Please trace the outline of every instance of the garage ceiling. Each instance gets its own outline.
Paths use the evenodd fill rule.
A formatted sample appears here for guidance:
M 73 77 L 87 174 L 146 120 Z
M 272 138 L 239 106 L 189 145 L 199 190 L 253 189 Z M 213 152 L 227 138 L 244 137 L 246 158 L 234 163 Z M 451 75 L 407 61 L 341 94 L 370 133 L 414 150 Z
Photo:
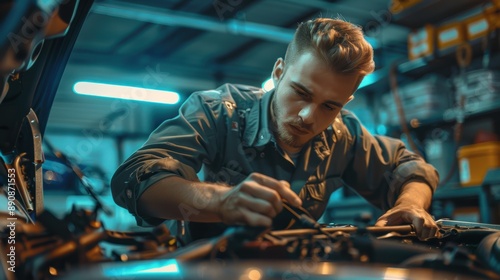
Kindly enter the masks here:
M 390 0 L 255 0 L 251 1 L 239 0 L 96 0 L 82 28 L 63 76 L 51 113 L 48 128 L 48 132 L 75 131 L 94 126 L 104 119 L 108 120 L 110 115 L 116 117 L 117 100 L 75 95 L 72 91 L 73 83 L 82 80 L 115 83 L 177 91 L 181 94 L 181 102 L 194 91 L 213 88 L 225 82 L 240 83 L 260 86 L 270 75 L 274 61 L 283 55 L 298 23 L 316 17 L 341 17 L 362 27 L 375 50 L 377 71 L 384 72 L 393 61 L 406 58 L 406 39 L 411 27 L 421 25 L 423 20 L 442 20 L 442 14 L 422 13 L 417 18 L 413 14 L 401 19 L 389 12 Z M 175 115 L 179 105 L 156 105 L 140 102 L 122 104 L 131 114 L 122 119 L 115 132 L 147 133 L 163 119 Z M 431 4 L 450 9 L 457 6 L 462 10 L 477 5 L 478 1 L 432 1 L 424 0 L 427 10 Z

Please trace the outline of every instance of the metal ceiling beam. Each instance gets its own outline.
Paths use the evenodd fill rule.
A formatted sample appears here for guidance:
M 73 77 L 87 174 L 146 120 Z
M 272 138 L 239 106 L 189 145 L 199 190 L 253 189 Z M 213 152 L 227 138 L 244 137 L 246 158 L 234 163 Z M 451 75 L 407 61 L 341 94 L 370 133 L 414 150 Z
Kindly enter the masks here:
M 169 56 L 177 50 L 180 49 L 193 40 L 194 40 L 204 33 L 204 31 L 199 29 L 176 28 L 173 32 L 169 32 L 164 36 L 160 36 L 151 42 L 149 47 L 141 51 L 142 54 L 154 55 L 160 57 L 164 57 Z M 208 2 L 203 4 L 208 4 L 208 6 L 200 5 L 199 1 L 195 6 L 192 1 L 181 1 L 182 5 L 177 5 L 168 9 L 172 11 L 177 11 L 188 10 L 192 13 L 203 15 L 208 15 L 209 13 L 214 11 L 214 7 Z M 165 46 L 162 48 L 158 48 L 158 45 Z
M 251 67 L 246 66 L 242 67 L 233 66 L 222 63 L 214 63 L 210 64 L 210 67 L 202 67 L 202 65 L 190 63 L 173 58 L 170 58 L 158 60 L 147 55 L 139 55 L 134 57 L 134 60 L 141 61 L 142 64 L 134 63 L 135 68 L 143 68 L 141 69 L 154 68 L 157 64 L 165 65 L 169 65 L 169 71 L 173 71 L 173 69 L 179 69 L 187 73 L 207 73 L 207 71 L 214 73 L 218 71 L 233 73 L 239 73 L 243 75 L 253 76 L 266 75 L 270 70 L 270 66 L 266 65 L 261 68 Z M 72 53 L 71 64 L 92 65 L 97 65 L 101 64 L 114 67 L 120 69 L 130 68 L 129 55 L 114 55 L 110 56 L 109 54 L 95 51 L 87 51 L 75 49 Z
M 257 39 L 252 39 L 252 40 L 243 46 L 243 47 L 235 49 L 234 50 L 215 59 L 218 63 L 225 63 L 231 60 L 235 60 L 236 58 L 240 57 L 250 50 L 251 49 L 255 47 L 262 42 L 261 40 Z M 314 15 L 317 14 L 317 10 L 313 8 L 313 10 L 305 14 L 303 14 L 299 17 L 293 19 L 286 23 L 285 26 L 295 26 L 298 24 L 297 23 L 301 22 L 310 18 Z
M 220 21 L 210 17 L 165 9 L 159 9 L 156 7 L 150 7 L 143 5 L 130 4 L 130 5 L 106 3 L 95 3 L 92 11 L 93 13 L 133 20 L 153 23 L 162 25 L 186 27 L 196 29 L 214 32 L 226 33 L 251 37 L 258 38 L 270 41 L 288 44 L 293 37 L 295 29 L 289 29 L 276 26 L 262 24 L 233 19 L 229 19 L 225 21 Z
M 305 1 L 301 0 L 281 0 L 302 6 L 307 6 L 323 10 L 328 10 L 332 8 L 333 6 L 333 4 L 328 2 L 326 2 L 319 0 L 309 0 Z
M 165 48 L 158 48 L 157 44 L 153 44 L 147 51 L 151 53 L 155 54 L 159 56 L 166 57 L 173 55 L 177 50 L 182 49 L 186 45 L 197 39 L 201 35 L 205 34 L 205 31 L 200 29 L 195 29 L 177 28 L 173 33 L 159 41 Z M 230 11 L 232 13 L 246 9 L 252 6 L 257 5 L 261 1 L 254 0 L 250 1 L 242 1 Z M 198 14 L 208 16 L 212 13 L 218 11 L 214 8 L 214 4 L 208 6 L 204 9 L 200 11 L 190 11 Z M 224 13 L 222 11 L 221 17 Z
M 282 1 L 301 6 L 307 6 L 321 10 L 328 11 L 338 10 L 339 11 L 347 12 L 359 15 L 368 16 L 370 15 L 370 11 L 365 10 L 360 8 L 355 8 L 348 5 L 349 3 L 347 2 L 347 5 L 338 3 L 338 1 L 331 2 L 327 2 L 320 0 L 306 0 L 308 1 L 300 0 L 282 0 Z

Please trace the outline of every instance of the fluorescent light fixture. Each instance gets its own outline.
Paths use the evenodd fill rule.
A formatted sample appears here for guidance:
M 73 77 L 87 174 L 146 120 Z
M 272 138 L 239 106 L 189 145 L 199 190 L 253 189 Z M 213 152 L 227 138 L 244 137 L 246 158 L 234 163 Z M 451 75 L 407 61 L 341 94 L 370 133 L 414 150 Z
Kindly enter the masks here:
M 262 83 L 262 88 L 267 92 L 273 89 L 274 89 L 274 83 L 272 78 L 269 78 L 269 79 Z
M 122 99 L 157 103 L 172 104 L 176 104 L 180 98 L 178 93 L 170 91 L 167 91 L 127 86 L 101 83 L 87 82 L 76 82 L 73 88 L 73 91 L 78 94 Z

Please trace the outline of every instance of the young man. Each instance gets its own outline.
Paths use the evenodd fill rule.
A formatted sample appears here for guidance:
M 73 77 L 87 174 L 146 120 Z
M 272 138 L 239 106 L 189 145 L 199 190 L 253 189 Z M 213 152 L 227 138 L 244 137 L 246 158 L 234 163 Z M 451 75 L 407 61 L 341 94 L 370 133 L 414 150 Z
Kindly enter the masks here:
M 434 168 L 406 149 L 400 140 L 371 135 L 352 114 L 341 108 L 352 98 L 363 77 L 374 70 L 373 49 L 365 40 L 360 28 L 342 20 L 321 18 L 300 24 L 286 52 L 285 59 L 279 58 L 273 67 L 274 91 L 265 93 L 260 89 L 246 86 L 227 84 L 217 89 L 193 93 L 182 106 L 177 117 L 166 121 L 152 133 L 148 141 L 117 169 L 112 181 L 113 196 L 117 204 L 128 209 L 136 218 L 139 225 L 156 225 L 167 219 L 187 221 L 188 240 L 220 234 L 227 225 L 242 224 L 280 228 L 291 226 L 295 222 L 283 207 L 284 201 L 295 207 L 303 206 L 316 220 L 321 216 L 332 192 L 342 186 L 350 187 L 370 202 L 387 212 L 377 220 L 376 225 L 414 224 L 419 237 L 425 239 L 435 235 L 438 228 L 427 211 L 438 182 L 438 175 Z

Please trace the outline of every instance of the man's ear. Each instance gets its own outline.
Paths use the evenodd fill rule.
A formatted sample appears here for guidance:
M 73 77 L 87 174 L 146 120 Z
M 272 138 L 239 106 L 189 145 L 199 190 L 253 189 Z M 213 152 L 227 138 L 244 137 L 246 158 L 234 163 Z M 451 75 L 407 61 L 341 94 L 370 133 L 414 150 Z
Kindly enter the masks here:
M 275 86 L 277 85 L 279 80 L 281 79 L 284 72 L 284 61 L 282 58 L 278 58 L 274 65 L 272 73 L 272 78 Z

